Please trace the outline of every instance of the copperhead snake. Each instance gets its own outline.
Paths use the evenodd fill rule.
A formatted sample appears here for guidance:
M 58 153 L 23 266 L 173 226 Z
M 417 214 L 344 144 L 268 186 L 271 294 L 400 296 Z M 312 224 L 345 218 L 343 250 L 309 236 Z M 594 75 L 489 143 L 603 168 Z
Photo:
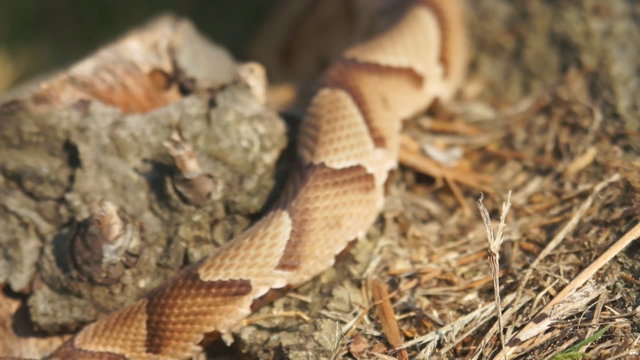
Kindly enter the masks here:
M 319 88 L 311 102 L 299 132 L 298 163 L 281 198 L 270 212 L 245 232 L 201 261 L 185 269 L 173 279 L 135 303 L 87 326 L 50 355 L 46 359 L 101 359 L 105 360 L 184 359 L 198 353 L 204 340 L 234 332 L 251 312 L 285 290 L 304 283 L 333 265 L 336 256 L 354 240 L 362 237 L 378 215 L 384 201 L 384 185 L 389 172 L 397 165 L 401 121 L 424 110 L 437 98 L 445 100 L 452 96 L 463 79 L 466 71 L 466 40 L 461 3 L 451 0 L 416 0 L 398 22 L 382 34 L 346 50 L 321 79 Z

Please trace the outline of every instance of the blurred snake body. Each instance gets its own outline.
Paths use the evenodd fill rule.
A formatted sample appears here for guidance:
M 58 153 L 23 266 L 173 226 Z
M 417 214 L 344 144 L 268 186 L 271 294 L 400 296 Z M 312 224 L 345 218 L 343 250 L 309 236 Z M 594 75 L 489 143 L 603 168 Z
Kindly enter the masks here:
M 446 99 L 453 94 L 464 77 L 467 59 L 462 9 L 457 0 L 423 0 L 414 2 L 396 24 L 372 39 L 346 50 L 321 79 L 319 89 L 312 100 L 300 129 L 298 147 L 298 162 L 281 199 L 269 213 L 245 232 L 201 261 L 185 269 L 173 279 L 135 303 L 87 326 L 50 355 L 46 359 L 97 359 L 108 360 L 185 359 L 197 354 L 206 338 L 229 334 L 239 329 L 244 319 L 256 308 L 287 289 L 304 283 L 333 265 L 336 257 L 351 241 L 362 237 L 375 220 L 384 202 L 384 184 L 390 170 L 397 165 L 401 121 L 426 109 L 435 98 Z

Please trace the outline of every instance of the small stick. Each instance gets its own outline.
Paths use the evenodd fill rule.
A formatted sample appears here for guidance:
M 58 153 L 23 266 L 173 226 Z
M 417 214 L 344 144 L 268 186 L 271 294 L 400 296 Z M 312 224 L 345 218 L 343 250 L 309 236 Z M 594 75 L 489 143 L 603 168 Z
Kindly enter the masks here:
M 602 292 L 600 295 L 595 308 L 593 317 L 591 323 L 593 326 L 589 328 L 587 332 L 584 337 L 585 339 L 590 337 L 597 331 L 598 327 L 598 323 L 599 323 L 603 308 L 607 300 L 607 292 Z M 588 343 L 581 347 L 576 351 L 581 352 L 586 352 L 586 348 L 591 345 Z
M 383 332 L 392 347 L 396 348 L 402 345 L 403 341 L 402 335 L 400 333 L 398 324 L 396 320 L 394 311 L 390 301 L 390 297 L 386 285 L 383 283 L 375 280 L 371 282 L 371 288 L 373 301 L 377 303 L 377 311 Z M 403 360 L 408 360 L 408 355 L 406 349 L 401 349 L 397 351 L 398 359 Z
M 485 285 L 486 283 L 493 282 L 495 278 L 494 273 L 492 268 L 492 275 L 486 276 L 469 282 L 454 288 L 454 290 L 459 291 L 471 289 L 477 289 Z M 498 277 L 502 277 L 507 273 L 503 270 L 499 270 Z
M 249 325 L 259 321 L 276 318 L 289 317 L 296 317 L 301 319 L 308 323 L 312 322 L 312 319 L 306 314 L 300 311 L 282 311 L 278 312 L 273 312 L 275 313 L 256 315 L 248 318 L 243 321 L 243 326 Z
M 465 200 L 465 199 L 462 192 L 454 180 L 447 176 L 445 176 L 444 179 L 447 184 L 450 188 L 454 196 L 458 202 L 461 206 L 464 214 L 468 216 L 471 212 L 469 206 Z

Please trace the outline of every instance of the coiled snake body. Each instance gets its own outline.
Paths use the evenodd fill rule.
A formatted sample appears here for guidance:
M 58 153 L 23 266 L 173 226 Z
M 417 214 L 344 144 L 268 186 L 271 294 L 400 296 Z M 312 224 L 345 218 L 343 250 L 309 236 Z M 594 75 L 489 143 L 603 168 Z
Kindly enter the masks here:
M 336 256 L 353 240 L 363 236 L 376 217 L 384 201 L 383 187 L 389 171 L 396 166 L 401 120 L 423 110 L 436 98 L 449 98 L 464 77 L 467 62 L 461 4 L 451 0 L 417 0 L 392 28 L 368 41 L 348 49 L 323 77 L 300 129 L 298 153 L 299 162 L 281 200 L 268 214 L 244 233 L 203 260 L 184 270 L 176 277 L 141 300 L 86 327 L 47 358 L 52 359 L 102 359 L 106 360 L 139 359 L 185 359 L 200 351 L 200 344 L 206 336 L 230 334 L 239 327 L 243 319 L 275 293 L 302 284 L 333 265 Z

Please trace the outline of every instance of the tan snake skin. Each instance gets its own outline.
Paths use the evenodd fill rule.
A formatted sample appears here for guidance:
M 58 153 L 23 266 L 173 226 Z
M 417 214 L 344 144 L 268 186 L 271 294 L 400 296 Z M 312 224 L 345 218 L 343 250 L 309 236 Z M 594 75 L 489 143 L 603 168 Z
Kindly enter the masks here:
M 271 295 L 302 284 L 333 265 L 335 258 L 352 240 L 362 237 L 375 219 L 384 201 L 383 187 L 389 171 L 396 166 L 401 120 L 424 110 L 436 98 L 449 98 L 464 78 L 467 59 L 462 9 L 457 0 L 422 0 L 412 5 L 396 25 L 369 41 L 348 49 L 323 77 L 320 88 L 311 103 L 299 134 L 299 164 L 279 205 L 243 234 L 198 263 L 184 270 L 175 278 L 139 301 L 88 326 L 50 355 L 47 359 L 103 359 L 107 360 L 138 359 L 184 359 L 199 353 L 204 337 L 228 334 L 238 329 L 243 319 Z

